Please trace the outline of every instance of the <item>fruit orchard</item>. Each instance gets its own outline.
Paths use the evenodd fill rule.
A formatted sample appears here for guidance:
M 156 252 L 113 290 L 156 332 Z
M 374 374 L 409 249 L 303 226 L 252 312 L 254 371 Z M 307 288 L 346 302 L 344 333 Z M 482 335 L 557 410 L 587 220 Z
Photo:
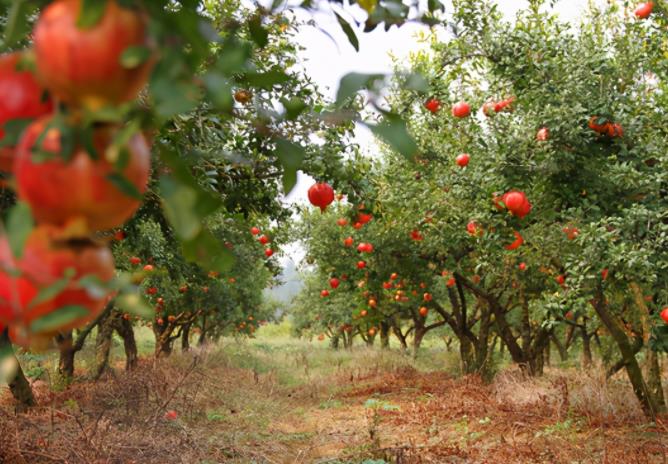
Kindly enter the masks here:
M 116 339 L 122 343 L 128 379 L 150 358 L 154 366 L 169 366 L 177 343 L 184 354 L 228 344 L 241 346 L 287 322 L 294 337 L 325 344 L 332 350 L 378 350 L 394 358 L 419 360 L 440 339 L 456 350 L 457 367 L 451 373 L 489 385 L 505 370 L 516 370 L 530 383 L 554 369 L 550 354 L 555 347 L 563 363 L 574 352 L 581 357 L 579 372 L 623 380 L 647 423 L 665 425 L 668 334 L 668 4 L 662 1 L 633 4 L 619 1 L 586 10 L 578 24 L 564 23 L 547 2 L 531 1 L 509 22 L 495 2 L 482 0 L 409 6 L 392 0 L 264 6 L 234 1 L 6 0 L 0 8 L 4 29 L 0 74 L 2 225 L 0 232 L 0 371 L 19 414 L 44 406 L 22 366 L 25 357 L 50 353 L 57 357 L 56 376 L 61 387 L 77 389 L 81 354 L 92 348 L 95 361 L 84 370 L 92 383 L 116 373 L 111 353 Z M 331 12 L 350 45 L 359 50 L 359 34 L 416 22 L 423 25 L 418 47 L 388 75 L 350 73 L 341 78 L 335 100 L 328 99 L 300 64 L 299 13 L 315 13 L 321 6 Z M 285 248 L 296 245 L 306 253 L 300 269 L 303 288 L 286 307 L 279 307 L 264 290 L 280 283 Z M 181 421 L 179 412 L 168 405 L 201 356 L 194 354 L 193 366 L 150 420 Z M 283 200 L 298 184 L 298 171 L 313 178 L 301 206 Z M 376 155 L 367 157 L 353 136 L 360 125 L 376 136 Z M 150 357 L 138 347 L 137 332 L 152 334 Z M 374 408 L 373 428 L 382 415 Z

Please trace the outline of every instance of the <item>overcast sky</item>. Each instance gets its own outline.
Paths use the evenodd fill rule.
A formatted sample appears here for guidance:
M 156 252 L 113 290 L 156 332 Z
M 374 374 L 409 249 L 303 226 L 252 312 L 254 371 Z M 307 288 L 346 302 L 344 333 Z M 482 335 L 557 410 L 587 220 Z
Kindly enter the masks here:
M 307 72 L 321 88 L 322 92 L 331 98 L 335 96 L 340 78 L 349 72 L 376 73 L 392 73 L 392 55 L 403 61 L 410 52 L 419 49 L 421 45 L 416 36 L 422 31 L 427 31 L 427 27 L 410 23 L 399 28 L 393 27 L 387 32 L 381 27 L 370 33 L 363 33 L 360 26 L 357 31 L 361 49 L 357 53 L 340 28 L 329 8 L 329 3 L 324 1 L 321 6 L 324 11 L 310 15 L 304 13 L 300 14 L 300 19 L 307 20 L 312 19 L 319 27 L 307 26 L 301 27 L 296 39 L 305 49 L 301 54 L 302 64 Z M 555 10 L 563 20 L 577 23 L 583 12 L 588 6 L 589 0 L 561 0 L 556 2 Z M 306 192 L 314 180 L 300 173 L 297 185 L 286 200 L 292 203 L 307 203 Z M 528 0 L 498 0 L 497 5 L 509 21 L 516 16 L 517 11 L 528 6 Z M 373 140 L 366 130 L 358 130 L 357 139 L 366 150 L 373 150 Z M 302 253 L 298 248 L 288 247 L 285 252 L 299 261 Z M 605 3 L 606 0 L 592 0 L 597 4 Z M 446 13 L 453 10 L 446 2 Z M 322 32 L 319 28 L 324 29 L 327 33 Z

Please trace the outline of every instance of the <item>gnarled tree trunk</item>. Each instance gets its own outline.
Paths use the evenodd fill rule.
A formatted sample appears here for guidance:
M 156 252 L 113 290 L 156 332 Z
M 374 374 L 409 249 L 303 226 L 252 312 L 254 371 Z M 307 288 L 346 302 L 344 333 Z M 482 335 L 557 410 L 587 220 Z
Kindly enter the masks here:
M 12 378 L 7 379 L 10 390 L 16 402 L 16 411 L 20 413 L 26 411 L 36 404 L 32 389 L 29 382 L 25 376 L 21 366 L 13 351 L 6 328 L 0 335 L 0 356 L 8 356 L 14 358 L 15 364 L 15 370 Z

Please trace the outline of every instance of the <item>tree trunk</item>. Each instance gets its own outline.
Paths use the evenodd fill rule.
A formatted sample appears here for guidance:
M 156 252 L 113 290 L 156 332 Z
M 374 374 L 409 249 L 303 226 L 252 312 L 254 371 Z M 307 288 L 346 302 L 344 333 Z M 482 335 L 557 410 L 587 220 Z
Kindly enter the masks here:
M 108 366 L 110 352 L 114 327 L 112 314 L 110 315 L 99 322 L 95 348 L 96 356 L 96 366 L 94 372 L 94 379 L 98 380 L 102 375 Z
M 459 338 L 459 345 L 461 368 L 463 374 L 468 374 L 475 373 L 478 369 L 475 360 L 474 347 L 471 341 L 467 337 L 463 336 Z
M 186 324 L 183 328 L 181 342 L 181 346 L 182 352 L 188 352 L 190 349 L 190 332 L 191 326 L 190 324 Z
M 116 331 L 123 340 L 126 359 L 126 371 L 132 370 L 137 366 L 138 358 L 138 353 L 136 341 L 133 328 L 131 322 L 120 316 L 116 321 L 115 327 Z
M 16 411 L 19 413 L 25 412 L 31 407 L 35 406 L 36 402 L 29 382 L 26 377 L 18 360 L 15 355 L 6 329 L 0 335 L 0 356 L 8 356 L 13 358 L 15 362 L 15 371 L 12 377 L 8 379 L 8 385 L 16 403 Z
M 381 348 L 384 349 L 388 349 L 389 347 L 390 326 L 389 325 L 386 321 L 382 321 L 380 324 L 380 340 Z
M 396 326 L 393 326 L 393 332 L 399 341 L 401 346 L 404 351 L 408 350 L 408 346 L 407 342 L 406 337 L 402 332 L 400 328 Z
M 74 364 L 76 352 L 73 345 L 73 335 L 71 330 L 64 333 L 61 333 L 56 336 L 56 340 L 58 345 L 59 353 L 58 373 L 61 380 L 63 381 L 64 385 L 69 385 L 73 379 L 75 363 Z
M 339 350 L 341 334 L 335 334 L 330 337 L 330 347 L 335 350 Z
M 200 335 L 198 341 L 198 347 L 202 347 L 207 344 L 207 334 L 206 319 L 206 315 L 204 315 L 202 319 L 202 323 Z
M 416 327 L 414 331 L 413 338 L 413 357 L 417 357 L 421 344 L 426 333 L 427 332 L 424 327 Z
M 553 343 L 557 348 L 559 355 L 561 361 L 564 362 L 568 360 L 568 351 L 566 345 L 562 344 L 558 337 L 554 333 L 550 338 Z
M 666 404 L 661 379 L 661 368 L 659 360 L 659 353 L 656 352 L 648 348 L 646 356 L 646 368 L 647 382 L 651 395 L 655 398 L 658 408 L 657 413 L 666 413 Z
M 592 361 L 591 340 L 592 335 L 587 333 L 586 327 L 581 327 L 581 335 L 583 344 L 582 361 L 582 365 L 584 368 L 588 368 L 592 365 Z
M 602 293 L 600 291 L 598 297 L 594 302 L 594 307 L 601 320 L 608 330 L 618 347 L 620 351 L 625 368 L 635 394 L 640 403 L 644 413 L 650 419 L 655 421 L 657 412 L 665 409 L 665 403 L 659 405 L 656 399 L 645 382 L 643 375 L 634 353 L 632 347 L 621 323 L 616 315 L 609 311 L 604 301 Z

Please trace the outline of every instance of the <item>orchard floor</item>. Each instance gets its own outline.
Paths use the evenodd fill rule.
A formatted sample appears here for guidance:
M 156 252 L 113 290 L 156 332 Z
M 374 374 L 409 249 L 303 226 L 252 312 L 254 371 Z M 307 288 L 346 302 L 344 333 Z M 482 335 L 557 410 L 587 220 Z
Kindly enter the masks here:
M 224 340 L 221 346 L 170 357 L 155 365 L 147 356 L 136 371 L 126 375 L 119 361 L 114 372 L 97 383 L 86 381 L 86 370 L 77 372 L 77 380 L 67 389 L 53 393 L 45 379 L 34 383 L 40 407 L 25 415 L 15 416 L 8 393 L 0 389 L 0 463 L 170 464 L 253 463 L 668 463 L 668 422 L 665 417 L 661 425 L 646 424 L 623 377 L 606 384 L 593 368 L 590 373 L 555 367 L 539 380 L 522 379 L 518 372 L 506 369 L 488 386 L 475 377 L 456 377 L 456 356 L 436 347 L 426 349 L 417 361 L 396 351 L 385 352 L 361 347 L 351 351 L 331 351 L 323 344 L 280 338 L 263 337 L 249 341 Z M 176 420 L 166 419 L 166 411 L 177 411 Z M 48 367 L 49 359 L 42 359 L 38 364 Z M 83 366 L 89 353 L 83 352 L 81 362 Z

